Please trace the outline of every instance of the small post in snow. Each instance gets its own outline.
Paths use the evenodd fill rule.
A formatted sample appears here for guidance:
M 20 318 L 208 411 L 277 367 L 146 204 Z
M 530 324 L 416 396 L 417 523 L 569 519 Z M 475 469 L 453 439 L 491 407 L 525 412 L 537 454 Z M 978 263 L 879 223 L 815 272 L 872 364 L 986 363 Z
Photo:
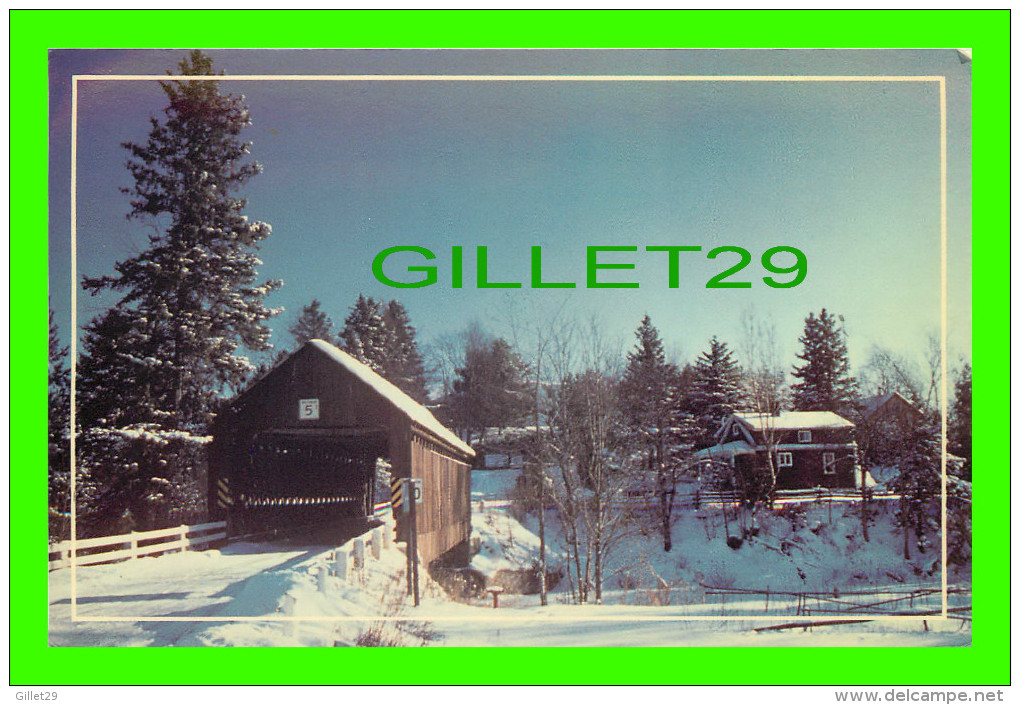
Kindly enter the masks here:
M 329 581 L 329 570 L 327 566 L 324 565 L 319 567 L 317 574 L 317 582 L 319 591 L 324 594 L 328 593 Z
M 130 541 L 131 559 L 136 559 L 138 556 L 137 552 L 138 550 L 138 541 L 135 531 L 130 531 Z
M 375 560 L 381 560 L 381 555 L 383 540 L 383 531 L 377 528 L 372 531 L 371 546 L 371 554 Z
M 348 578 L 348 568 L 349 558 L 348 553 L 345 549 L 337 548 L 335 552 L 334 567 L 334 572 L 337 578 L 342 582 L 346 582 Z
M 499 608 L 499 595 L 504 592 L 504 588 L 497 586 L 492 586 L 485 589 L 492 595 L 493 603 L 493 608 Z
M 354 540 L 353 546 L 354 550 L 353 554 L 354 556 L 354 568 L 361 571 L 365 566 L 365 543 L 363 539 L 359 538 Z
M 391 543 L 391 529 L 389 525 L 385 525 L 381 528 L 382 542 L 382 548 L 389 550 Z

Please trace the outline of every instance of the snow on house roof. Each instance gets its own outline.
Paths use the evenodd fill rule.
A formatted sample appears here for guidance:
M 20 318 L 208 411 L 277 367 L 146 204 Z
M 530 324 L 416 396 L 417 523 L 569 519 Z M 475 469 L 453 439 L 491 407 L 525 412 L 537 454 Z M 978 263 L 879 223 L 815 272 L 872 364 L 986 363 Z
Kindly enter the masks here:
M 833 412 L 825 411 L 785 411 L 777 415 L 763 415 L 756 412 L 738 412 L 734 415 L 754 431 L 762 431 L 763 421 L 770 429 L 780 431 L 804 429 L 825 429 L 852 428 L 855 424 Z
M 319 339 L 313 339 L 308 343 L 341 365 L 363 382 L 380 394 L 406 416 L 438 437 L 472 458 L 476 453 L 455 434 L 440 423 L 431 412 L 368 366 L 331 344 Z
M 750 444 L 743 440 L 736 440 L 695 451 L 694 456 L 702 460 L 729 458 L 733 456 L 741 455 L 754 454 L 755 450 Z

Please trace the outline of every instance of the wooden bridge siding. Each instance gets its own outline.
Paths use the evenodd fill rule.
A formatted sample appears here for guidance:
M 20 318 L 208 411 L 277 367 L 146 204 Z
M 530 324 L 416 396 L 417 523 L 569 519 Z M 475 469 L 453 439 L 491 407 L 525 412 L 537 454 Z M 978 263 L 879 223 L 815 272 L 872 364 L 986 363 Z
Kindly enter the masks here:
M 411 476 L 422 479 L 423 493 L 420 510 L 417 514 L 418 543 L 423 562 L 427 564 L 460 546 L 466 547 L 470 537 L 471 525 L 470 498 L 470 464 L 452 457 L 448 449 L 419 433 L 413 433 L 410 444 Z
M 241 396 L 240 403 L 235 406 L 238 416 L 244 416 L 254 430 L 280 429 L 321 430 L 356 428 L 381 429 L 389 424 L 392 414 L 391 408 L 380 395 L 352 374 L 339 368 L 323 354 L 311 348 L 302 348 L 281 364 Z M 299 420 L 297 416 L 299 399 L 319 398 L 319 420 Z

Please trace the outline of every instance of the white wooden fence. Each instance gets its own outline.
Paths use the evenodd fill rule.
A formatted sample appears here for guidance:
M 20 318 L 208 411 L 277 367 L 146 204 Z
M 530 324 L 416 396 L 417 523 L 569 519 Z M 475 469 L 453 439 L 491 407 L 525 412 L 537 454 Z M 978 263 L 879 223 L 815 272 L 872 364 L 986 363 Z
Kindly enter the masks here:
M 183 525 L 166 529 L 131 533 L 122 535 L 81 539 L 74 541 L 75 554 L 74 561 L 77 565 L 88 565 L 131 558 L 177 550 L 184 551 L 191 547 L 203 546 L 227 538 L 225 521 L 187 526 Z M 71 565 L 71 541 L 67 540 L 49 546 L 49 570 Z

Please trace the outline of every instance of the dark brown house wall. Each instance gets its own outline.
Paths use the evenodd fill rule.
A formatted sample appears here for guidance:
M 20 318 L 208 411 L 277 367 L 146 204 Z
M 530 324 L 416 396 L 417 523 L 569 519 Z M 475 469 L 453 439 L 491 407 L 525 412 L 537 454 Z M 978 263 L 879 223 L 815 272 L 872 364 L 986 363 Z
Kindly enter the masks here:
M 793 467 L 778 468 L 778 456 L 775 460 L 777 471 L 777 486 L 781 489 L 806 489 L 819 486 L 833 488 L 851 488 L 857 484 L 854 474 L 855 460 L 855 429 L 851 428 L 803 429 L 811 431 L 811 441 L 802 443 L 798 439 L 798 430 L 775 431 L 768 445 L 776 452 L 792 452 Z M 828 474 L 824 473 L 823 456 L 825 452 L 835 453 L 835 473 Z M 759 431 L 751 433 L 758 445 L 765 446 L 765 434 Z
M 780 469 L 777 478 L 777 485 L 783 489 L 802 489 L 815 487 L 846 488 L 854 486 L 854 460 L 851 449 L 816 450 L 812 449 L 794 450 L 787 451 L 792 453 L 793 466 Z M 835 456 L 835 473 L 825 474 L 823 468 L 823 452 L 833 452 Z

